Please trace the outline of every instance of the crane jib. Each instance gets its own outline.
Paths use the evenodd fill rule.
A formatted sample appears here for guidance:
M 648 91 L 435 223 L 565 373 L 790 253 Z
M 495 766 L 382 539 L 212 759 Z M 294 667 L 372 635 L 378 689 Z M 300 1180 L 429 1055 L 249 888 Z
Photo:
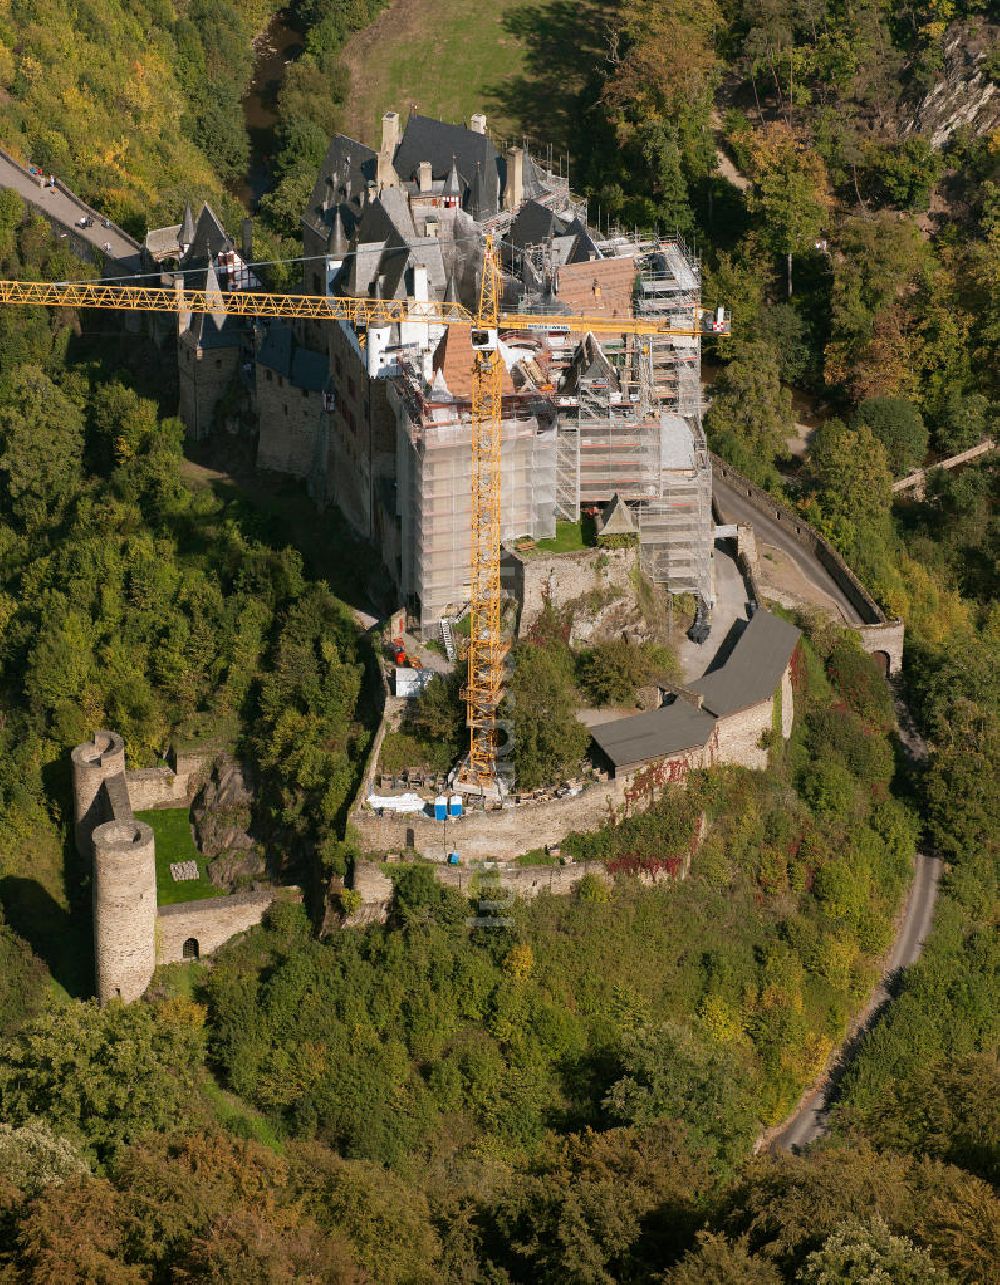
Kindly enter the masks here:
M 225 314 L 232 317 L 343 320 L 360 327 L 375 328 L 405 321 L 448 326 L 477 326 L 477 318 L 459 303 L 446 301 L 378 300 L 362 297 L 285 294 L 237 289 L 212 291 L 109 283 L 13 281 L 0 281 L 0 304 L 105 309 L 114 311 Z M 591 332 L 597 334 L 637 334 L 696 337 L 704 332 L 697 326 L 678 326 L 626 317 L 618 318 L 580 314 L 520 314 L 500 311 L 496 320 L 504 331 Z

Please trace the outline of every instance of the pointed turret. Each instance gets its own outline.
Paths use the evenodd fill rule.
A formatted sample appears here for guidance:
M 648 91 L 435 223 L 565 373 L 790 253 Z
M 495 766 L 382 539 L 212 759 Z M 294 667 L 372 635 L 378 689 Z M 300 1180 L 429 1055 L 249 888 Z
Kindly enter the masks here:
M 452 165 L 442 193 L 446 197 L 460 197 L 462 193 L 461 183 L 459 177 L 457 167 L 457 158 L 453 155 Z
M 205 291 L 209 301 L 213 306 L 211 316 L 216 328 L 221 330 L 227 319 L 227 314 L 223 294 L 213 260 L 209 261 L 206 273 Z
M 329 256 L 342 261 L 348 252 L 348 244 L 342 221 L 340 206 L 336 205 L 334 209 L 334 218 L 327 245 L 327 251 Z
M 492 217 L 497 213 L 495 206 L 491 208 L 492 203 L 488 193 L 486 180 L 481 163 L 477 162 L 475 179 L 472 188 L 470 198 L 470 213 L 478 222 Z
M 190 203 L 188 201 L 185 205 L 179 237 L 179 246 L 184 253 L 192 243 L 195 236 L 195 223 Z

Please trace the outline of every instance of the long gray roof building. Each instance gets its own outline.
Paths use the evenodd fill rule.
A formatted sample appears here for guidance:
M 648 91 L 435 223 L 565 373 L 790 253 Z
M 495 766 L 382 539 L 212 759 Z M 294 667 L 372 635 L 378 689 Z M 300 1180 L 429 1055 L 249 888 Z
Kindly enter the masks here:
M 701 707 L 680 697 L 656 710 L 604 723 L 591 729 L 592 739 L 617 772 L 635 769 L 643 764 L 706 746 L 719 719 L 759 704 L 773 696 L 798 642 L 800 631 L 791 624 L 763 610 L 758 610 L 745 628 L 725 664 L 688 687 L 687 692 L 703 698 Z

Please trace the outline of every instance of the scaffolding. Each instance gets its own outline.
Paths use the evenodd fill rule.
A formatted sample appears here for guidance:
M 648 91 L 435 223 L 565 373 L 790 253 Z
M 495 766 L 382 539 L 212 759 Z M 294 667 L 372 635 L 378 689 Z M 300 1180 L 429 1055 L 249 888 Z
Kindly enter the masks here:
M 602 506 L 616 494 L 632 507 L 640 537 L 640 564 L 647 575 L 672 593 L 691 593 L 712 602 L 711 565 L 712 538 L 711 467 L 700 419 L 700 341 L 697 337 L 622 335 L 598 344 L 589 334 L 579 346 L 567 335 L 573 358 L 563 365 L 556 464 L 556 503 L 559 517 L 577 521 L 582 510 Z M 643 241 L 622 236 L 600 246 L 603 252 L 637 260 L 633 304 L 635 316 L 675 328 L 696 328 L 700 314 L 700 267 L 680 241 Z M 552 354 L 558 367 L 564 353 L 557 347 Z
M 421 633 L 432 637 L 442 617 L 457 613 L 470 598 L 472 491 L 472 423 L 469 405 L 422 394 L 417 373 L 406 367 L 403 378 L 391 382 L 389 390 L 397 421 L 396 443 L 397 515 L 401 523 L 401 589 L 419 617 Z M 549 404 L 536 397 L 503 397 L 501 468 L 501 538 L 507 543 L 523 536 L 539 539 L 555 536 L 556 496 L 556 431 Z

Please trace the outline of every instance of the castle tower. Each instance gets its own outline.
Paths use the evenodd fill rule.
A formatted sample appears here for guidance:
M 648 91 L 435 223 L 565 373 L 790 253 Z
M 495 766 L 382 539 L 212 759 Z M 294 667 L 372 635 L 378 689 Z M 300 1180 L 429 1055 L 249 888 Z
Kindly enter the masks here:
M 154 833 L 146 823 L 131 819 L 109 821 L 97 827 L 92 835 L 94 857 L 93 904 L 96 992 L 101 1004 L 115 998 L 130 1003 L 143 994 L 151 981 L 155 966 L 155 939 L 157 904 Z
M 125 751 L 123 738 L 116 733 L 104 730 L 95 733 L 93 741 L 77 746 L 71 753 L 76 848 L 82 857 L 89 858 L 92 852 L 92 836 L 95 829 L 109 816 L 102 798 L 102 787 L 106 781 L 125 772 Z

